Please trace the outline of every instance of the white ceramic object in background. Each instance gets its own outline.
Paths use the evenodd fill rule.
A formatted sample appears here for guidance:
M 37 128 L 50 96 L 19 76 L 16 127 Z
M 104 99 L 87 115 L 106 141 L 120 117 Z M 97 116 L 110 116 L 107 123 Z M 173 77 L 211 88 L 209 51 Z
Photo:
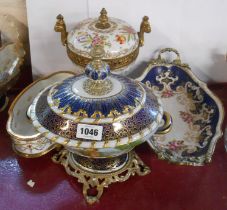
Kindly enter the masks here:
M 61 81 L 69 77 L 75 75 L 71 72 L 58 72 L 47 77 L 36 81 L 31 84 L 22 91 L 16 98 L 11 105 L 8 112 L 9 114 L 9 118 L 7 124 L 7 130 L 11 137 L 13 141 L 13 148 L 19 155 L 27 157 L 37 157 L 45 154 L 49 151 L 55 147 L 55 145 L 47 139 L 41 136 L 41 134 L 37 132 L 27 115 L 27 111 L 36 95 L 41 91 L 47 86 L 57 81 Z
M 4 86 L 14 77 L 19 73 L 19 68 L 22 62 L 22 57 L 24 56 L 20 54 L 17 48 L 17 45 L 13 43 L 12 44 L 8 44 L 0 48 L 0 88 Z
M 25 54 L 25 50 L 23 49 L 23 45 L 20 40 L 19 34 L 16 27 L 12 17 L 8 15 L 0 15 L 0 38 L 1 42 L 0 55 L 0 111 L 3 111 L 7 105 L 8 101 L 8 99 L 6 95 L 8 90 L 15 84 L 19 76 L 20 72 L 20 66 L 22 65 L 24 58 Z

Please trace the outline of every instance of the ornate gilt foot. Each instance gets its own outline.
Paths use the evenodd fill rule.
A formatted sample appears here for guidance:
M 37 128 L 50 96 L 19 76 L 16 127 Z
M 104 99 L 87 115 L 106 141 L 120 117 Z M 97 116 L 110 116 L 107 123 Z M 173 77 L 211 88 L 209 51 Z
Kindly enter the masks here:
M 92 172 L 90 168 L 87 168 L 76 160 L 78 156 L 64 149 L 61 150 L 52 157 L 53 161 L 64 166 L 67 173 L 72 176 L 77 178 L 79 182 L 83 184 L 83 194 L 86 200 L 89 204 L 93 204 L 99 200 L 103 193 L 104 188 L 107 188 L 111 184 L 117 182 L 123 182 L 129 179 L 130 176 L 137 174 L 141 176 L 147 175 L 150 171 L 149 167 L 145 165 L 135 152 L 130 152 L 121 167 L 117 170 L 112 170 L 115 172 L 107 172 L 103 173 L 102 171 L 97 172 L 97 171 Z M 97 161 L 93 162 L 89 157 L 88 159 L 89 163 L 85 162 L 88 166 L 91 162 L 97 164 Z M 112 163 L 118 161 L 116 157 Z M 96 166 L 99 167 L 101 166 Z

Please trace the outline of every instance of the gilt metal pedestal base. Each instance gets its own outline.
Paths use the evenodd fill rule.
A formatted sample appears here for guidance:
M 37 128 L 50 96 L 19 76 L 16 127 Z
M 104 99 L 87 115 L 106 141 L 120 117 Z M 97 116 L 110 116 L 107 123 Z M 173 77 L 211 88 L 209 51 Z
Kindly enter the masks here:
M 144 164 L 134 151 L 130 152 L 126 156 L 122 156 L 121 159 L 113 158 L 113 161 L 110 161 L 108 157 L 107 159 L 110 164 L 114 165 L 112 172 L 109 168 L 108 172 L 105 168 L 104 170 L 100 169 L 100 165 L 97 165 L 98 170 L 94 170 L 96 165 L 94 165 L 91 167 L 86 167 L 92 164 L 90 163 L 97 164 L 98 160 L 94 161 L 90 158 L 87 158 L 86 165 L 86 166 L 81 162 L 81 157 L 76 155 L 67 150 L 63 149 L 51 158 L 54 162 L 60 164 L 64 166 L 67 173 L 72 176 L 77 178 L 79 182 L 83 184 L 83 194 L 86 200 L 90 205 L 98 201 L 102 195 L 104 188 L 106 188 L 112 183 L 119 182 L 123 182 L 129 179 L 130 176 L 137 174 L 141 176 L 147 175 L 150 171 L 149 167 Z M 118 164 L 116 169 L 116 163 Z M 82 158 L 86 159 L 86 158 L 82 157 Z

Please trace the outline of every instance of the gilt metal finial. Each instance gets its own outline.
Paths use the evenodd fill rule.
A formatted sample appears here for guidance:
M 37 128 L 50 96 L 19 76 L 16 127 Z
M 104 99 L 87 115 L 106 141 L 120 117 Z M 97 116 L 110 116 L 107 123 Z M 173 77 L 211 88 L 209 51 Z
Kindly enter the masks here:
M 110 68 L 108 64 L 102 60 L 105 54 L 104 47 L 101 45 L 95 45 L 90 52 L 90 56 L 92 57 L 91 63 L 90 61 L 85 68 L 85 73 L 88 78 L 88 79 L 84 81 L 83 86 L 83 88 L 88 94 L 93 95 L 99 96 L 107 94 L 112 90 L 113 85 L 112 81 L 108 79 L 108 75 L 110 74 Z
M 106 9 L 104 8 L 103 7 L 100 13 L 100 17 L 99 15 L 98 21 L 95 26 L 96 26 L 96 28 L 102 29 L 106 29 L 110 27 L 110 23 L 108 22 L 108 18 Z

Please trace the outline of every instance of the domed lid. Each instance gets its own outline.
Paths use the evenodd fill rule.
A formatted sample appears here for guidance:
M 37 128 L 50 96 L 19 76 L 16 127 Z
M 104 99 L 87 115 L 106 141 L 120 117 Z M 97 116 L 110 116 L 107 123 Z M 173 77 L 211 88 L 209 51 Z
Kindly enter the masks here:
M 122 76 L 111 74 L 109 66 L 101 60 L 104 54 L 104 50 L 100 45 L 96 45 L 91 51 L 92 61 L 85 67 L 85 75 L 75 76 L 65 80 L 61 83 L 48 87 L 39 94 L 34 101 L 31 107 L 31 118 L 35 127 L 48 138 L 62 144 L 67 144 L 71 146 L 87 148 L 94 147 L 92 148 L 112 147 L 127 144 L 155 132 L 160 124 L 162 117 L 163 111 L 160 103 L 154 95 L 141 83 Z M 80 127 L 98 129 L 98 133 L 95 137 L 91 135 L 79 135 L 78 131 Z
M 92 47 L 97 44 L 104 46 L 105 54 L 103 59 L 112 59 L 128 55 L 135 51 L 139 45 L 139 38 L 137 32 L 129 24 L 124 21 L 114 18 L 109 18 L 105 9 L 103 8 L 100 14 L 99 18 L 92 19 L 90 18 L 83 21 L 77 24 L 73 30 L 68 34 L 67 40 L 68 46 L 73 52 L 86 57 L 91 58 L 89 53 Z

